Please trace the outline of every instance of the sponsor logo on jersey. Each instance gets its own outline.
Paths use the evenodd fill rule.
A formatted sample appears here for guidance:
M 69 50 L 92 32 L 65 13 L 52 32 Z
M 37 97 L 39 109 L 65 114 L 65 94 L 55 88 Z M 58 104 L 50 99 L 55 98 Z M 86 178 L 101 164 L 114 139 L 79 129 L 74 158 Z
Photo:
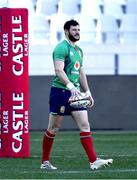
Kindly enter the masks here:
M 74 65 L 75 70 L 78 70 L 80 68 L 80 64 L 79 61 L 76 61 Z
M 79 71 L 71 71 L 71 74 L 79 74 Z

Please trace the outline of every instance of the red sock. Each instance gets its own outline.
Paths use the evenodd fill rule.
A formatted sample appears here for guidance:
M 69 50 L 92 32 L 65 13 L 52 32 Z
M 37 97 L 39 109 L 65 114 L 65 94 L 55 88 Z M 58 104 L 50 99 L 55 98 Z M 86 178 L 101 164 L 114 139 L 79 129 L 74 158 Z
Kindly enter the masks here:
M 95 161 L 96 159 L 96 155 L 93 145 L 92 136 L 91 138 L 91 133 L 89 132 L 81 132 L 80 134 L 80 138 L 82 145 L 85 150 L 89 160 L 90 163 L 91 161 L 91 163 Z
M 43 138 L 43 147 L 42 158 L 42 162 L 47 161 L 50 159 L 50 154 L 52 147 L 52 146 L 54 139 L 55 135 L 51 134 L 48 130 L 49 129 L 47 129 Z

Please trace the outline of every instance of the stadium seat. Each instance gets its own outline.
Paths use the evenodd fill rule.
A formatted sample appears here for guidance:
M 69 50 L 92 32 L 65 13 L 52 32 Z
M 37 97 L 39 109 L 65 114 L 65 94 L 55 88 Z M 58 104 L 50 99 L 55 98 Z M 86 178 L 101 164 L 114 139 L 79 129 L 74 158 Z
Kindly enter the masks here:
M 137 44 L 137 16 L 134 14 L 127 14 L 123 16 L 120 28 L 120 37 L 121 43 L 133 43 Z
M 34 9 L 33 4 L 31 0 L 8 0 L 8 7 L 11 8 L 27 8 L 29 11 L 29 13 L 33 13 L 34 11 Z
M 37 0 L 31 0 L 33 5 L 34 10 L 36 11 L 36 6 Z
M 122 9 L 123 14 L 126 14 L 126 10 L 127 0 L 117 0 L 120 5 Z
M 79 14 L 81 15 L 75 15 L 74 18 L 75 19 L 79 22 L 80 26 L 80 42 L 83 43 L 88 43 L 86 42 L 92 43 L 96 43 L 96 25 L 94 20 L 91 16 L 85 15 Z
M 0 8 L 7 7 L 8 5 L 8 1 L 2 0 L 0 2 Z
M 57 13 L 58 5 L 57 7 L 58 3 L 58 0 L 37 0 L 36 7 L 36 14 L 42 15 L 48 17 L 46 18 L 50 18 L 51 15 L 55 13 Z
M 80 0 L 68 0 L 70 1 L 66 0 L 60 0 L 58 4 L 59 4 L 60 11 L 64 14 L 71 15 L 69 16 L 74 16 L 74 15 L 79 13 L 80 11 Z
M 100 7 L 100 1 L 98 0 L 93 0 L 95 1 L 91 0 L 81 0 L 81 14 L 86 15 L 88 15 L 95 19 L 101 16 L 102 13 Z
M 127 6 L 126 10 L 127 8 L 126 13 L 130 13 L 128 14 L 133 13 L 137 14 L 137 0 L 127 0 L 127 1 L 126 5 L 127 3 L 126 8 Z
M 70 16 L 62 13 L 56 13 L 58 14 L 53 14 L 50 19 L 50 28 L 51 36 L 51 40 L 50 40 L 52 44 L 55 44 L 60 41 L 64 38 L 64 32 L 63 28 L 64 24 L 67 20 L 70 20 Z
M 32 37 L 31 39 L 32 43 L 37 44 L 41 43 L 41 44 L 45 43 L 43 44 L 49 43 L 50 35 L 50 27 L 49 20 L 47 19 L 43 16 L 42 16 L 35 14 L 33 17 L 33 21 L 31 22 L 32 32 Z
M 113 16 L 117 19 L 121 19 L 123 15 L 122 8 L 121 4 L 120 4 L 119 0 L 104 0 L 104 13 L 105 15 L 109 15 Z
M 111 44 L 115 43 L 119 43 L 119 31 L 118 26 L 116 20 L 113 16 L 109 15 L 103 15 L 98 19 L 97 24 L 97 31 L 99 31 L 102 37 L 102 42 L 105 43 L 109 43 Z

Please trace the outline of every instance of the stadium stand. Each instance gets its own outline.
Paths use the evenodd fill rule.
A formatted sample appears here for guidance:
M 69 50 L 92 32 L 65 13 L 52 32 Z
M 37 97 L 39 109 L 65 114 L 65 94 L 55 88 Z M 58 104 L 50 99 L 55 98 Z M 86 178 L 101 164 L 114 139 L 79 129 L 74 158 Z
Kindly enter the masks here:
M 84 15 L 78 14 L 74 16 L 74 20 L 75 19 L 80 23 L 81 41 L 82 43 L 86 43 L 90 41 L 90 43 L 96 43 L 96 35 L 97 37 L 96 28 L 96 23 L 94 19 L 90 16 L 88 15 Z
M 102 39 L 101 37 L 101 42 L 106 43 L 114 44 L 115 43 L 119 43 L 119 32 L 118 25 L 114 16 L 110 15 L 103 15 L 99 18 L 98 17 L 97 23 L 97 27 L 99 32 L 100 32 Z
M 115 64 L 118 64 L 119 74 L 137 74 L 137 5 L 137 0 L 68 0 L 0 0 L 0 7 L 5 7 L 3 6 L 18 8 L 22 8 L 23 7 L 28 8 L 29 12 L 30 52 L 30 67 L 29 71 L 30 75 L 50 75 L 54 74 L 53 69 L 51 53 L 56 43 L 61 41 L 64 38 L 63 27 L 64 22 L 69 19 L 74 18 L 78 20 L 80 24 L 81 30 L 81 40 L 79 43 L 82 48 L 83 48 L 85 56 L 85 68 L 88 74 L 99 74 L 114 75 L 116 71 L 114 70 L 116 69 Z M 39 59 L 41 59 L 41 63 L 39 63 Z
M 33 29 L 31 33 L 32 33 L 32 38 L 29 40 L 31 40 L 33 44 L 37 44 L 38 41 L 40 45 L 41 44 L 49 44 L 50 38 L 50 21 L 43 16 L 39 15 L 35 13 L 32 18 L 34 19 L 32 19 L 33 23 Z
M 1 0 L 0 4 L 0 8 L 7 7 L 8 6 L 8 2 L 7 1 Z
M 101 16 L 102 12 L 101 11 L 100 4 L 101 6 L 101 1 L 99 0 L 93 0 L 95 1 L 88 0 L 84 1 L 86 0 L 81 0 L 81 14 L 86 15 L 88 15 L 95 19 L 96 19 Z
M 22 0 L 24 1 L 16 0 L 8 0 L 4 2 L 7 2 L 7 7 L 14 8 L 27 8 L 28 9 L 30 14 L 34 13 L 34 9 L 33 2 L 30 0 Z
M 42 15 L 46 17 L 46 18 L 50 18 L 51 15 L 55 13 L 57 13 L 58 9 L 58 0 L 37 0 L 36 5 L 36 14 Z
M 119 0 L 104 0 L 104 13 L 105 15 L 109 15 L 113 16 L 117 19 L 121 19 L 123 15 L 123 12 L 121 4 Z
M 121 43 L 130 43 L 128 44 L 134 43 L 132 44 L 137 44 L 137 15 L 135 14 L 131 14 L 127 13 L 129 14 L 125 14 L 122 19 L 120 29 L 121 39 Z
M 64 38 L 64 34 L 63 29 L 64 22 L 72 18 L 70 17 L 72 16 L 70 16 L 66 14 L 60 13 L 60 12 L 56 14 L 53 14 L 50 19 L 50 30 L 51 34 L 50 39 L 51 44 L 53 44 L 53 45 L 60 41 Z
M 127 0 L 127 1 L 126 5 L 127 3 L 126 13 L 132 13 L 137 14 L 137 0 Z
M 80 13 L 80 1 L 78 0 L 70 0 L 68 1 L 64 0 L 60 0 L 59 5 L 60 3 L 61 8 L 60 6 L 60 11 L 64 14 L 66 14 L 70 16 L 74 16 L 76 14 Z M 69 7 L 71 8 L 68 8 Z

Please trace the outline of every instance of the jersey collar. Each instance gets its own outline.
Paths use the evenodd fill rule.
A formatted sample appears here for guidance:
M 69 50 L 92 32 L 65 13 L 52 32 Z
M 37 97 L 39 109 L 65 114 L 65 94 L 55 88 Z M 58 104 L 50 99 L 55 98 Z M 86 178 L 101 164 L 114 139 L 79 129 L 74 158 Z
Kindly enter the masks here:
M 65 39 L 69 44 L 75 48 L 77 46 L 73 44 L 72 44 L 66 37 Z

